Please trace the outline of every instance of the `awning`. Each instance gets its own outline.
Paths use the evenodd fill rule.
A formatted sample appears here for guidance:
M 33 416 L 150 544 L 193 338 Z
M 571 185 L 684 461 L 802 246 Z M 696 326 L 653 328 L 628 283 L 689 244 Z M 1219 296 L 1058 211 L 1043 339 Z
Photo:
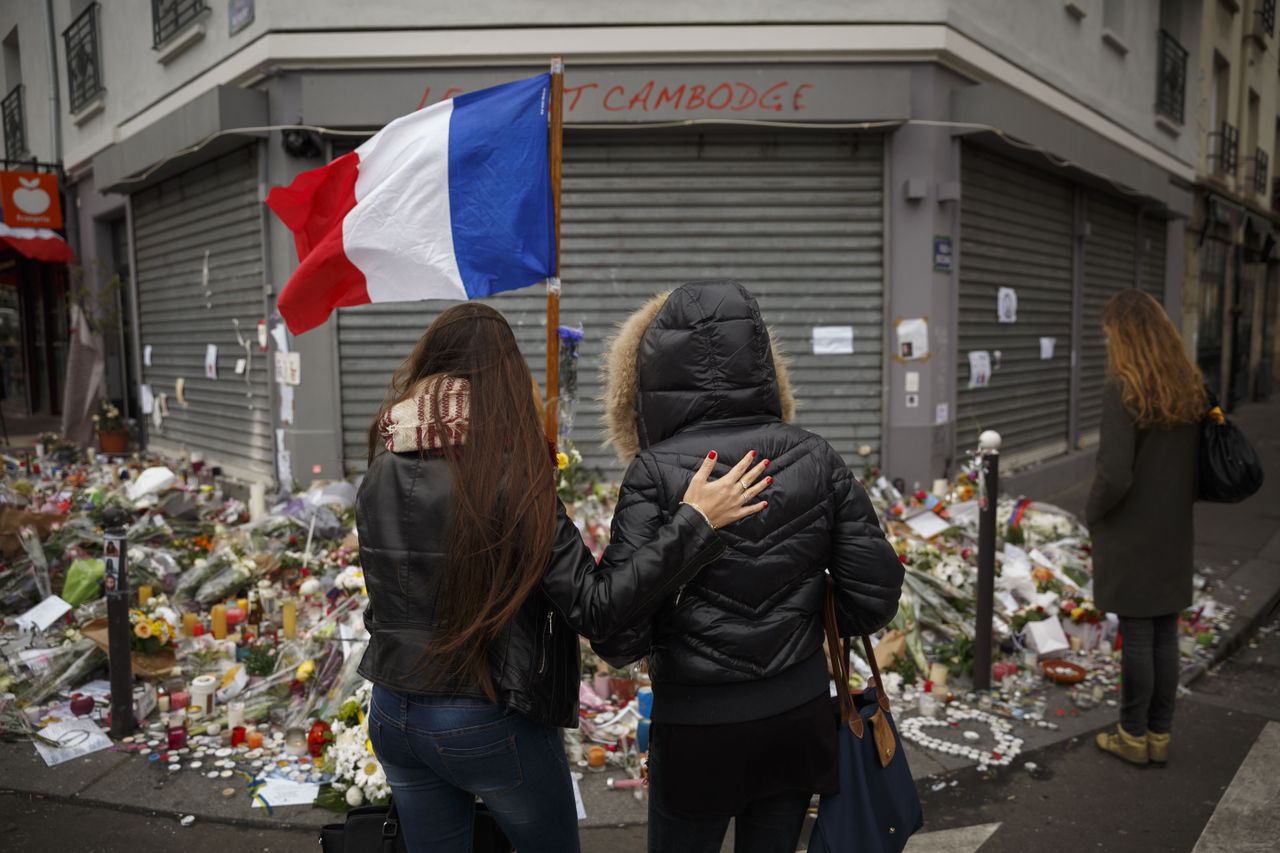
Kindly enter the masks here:
M 16 228 L 0 223 L 0 244 L 6 244 L 27 258 L 44 262 L 61 263 L 74 263 L 75 256 L 67 242 L 53 230 L 44 228 Z

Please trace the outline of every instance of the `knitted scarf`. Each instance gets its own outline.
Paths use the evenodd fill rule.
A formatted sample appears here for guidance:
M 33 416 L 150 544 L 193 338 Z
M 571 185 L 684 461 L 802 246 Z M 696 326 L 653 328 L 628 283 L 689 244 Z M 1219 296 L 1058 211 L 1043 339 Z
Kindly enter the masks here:
M 469 380 L 443 375 L 435 375 L 423 380 L 409 397 L 393 406 L 380 420 L 379 430 L 388 451 L 399 453 L 443 450 L 446 446 L 465 445 L 470 415 Z M 437 400 L 442 420 L 436 421 Z

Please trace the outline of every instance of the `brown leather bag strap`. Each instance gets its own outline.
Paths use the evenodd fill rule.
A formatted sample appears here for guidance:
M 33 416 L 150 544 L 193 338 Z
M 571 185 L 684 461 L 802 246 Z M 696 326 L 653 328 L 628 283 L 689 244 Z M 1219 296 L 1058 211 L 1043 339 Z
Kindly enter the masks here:
M 836 684 L 836 689 L 842 722 L 848 723 L 853 712 L 853 704 L 848 685 L 849 681 L 847 647 L 841 643 L 838 633 L 833 589 L 829 582 L 824 600 L 823 617 L 829 659 L 833 678 Z M 844 661 L 840 659 L 840 649 L 845 649 Z

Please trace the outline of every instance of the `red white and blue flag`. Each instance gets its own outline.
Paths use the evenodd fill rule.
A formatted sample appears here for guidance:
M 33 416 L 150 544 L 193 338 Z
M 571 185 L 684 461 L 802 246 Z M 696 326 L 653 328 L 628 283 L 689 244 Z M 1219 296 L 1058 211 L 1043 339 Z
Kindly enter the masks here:
M 279 296 L 278 307 L 290 330 L 296 335 L 324 323 L 335 308 L 378 302 L 479 298 L 541 282 L 555 275 L 555 237 L 549 158 L 550 73 L 456 97 L 394 120 L 354 151 L 323 167 L 300 174 L 290 186 L 274 188 L 265 202 L 293 233 L 300 263 Z

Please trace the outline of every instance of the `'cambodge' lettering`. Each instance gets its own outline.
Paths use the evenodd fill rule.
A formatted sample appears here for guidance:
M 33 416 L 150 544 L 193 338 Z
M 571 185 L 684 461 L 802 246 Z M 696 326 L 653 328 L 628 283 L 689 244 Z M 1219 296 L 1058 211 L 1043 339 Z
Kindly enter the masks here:
M 662 85 L 651 79 L 632 89 L 620 84 L 603 89 L 599 82 L 589 82 L 565 87 L 565 109 L 568 116 L 581 109 L 588 112 L 597 107 L 612 113 L 635 114 L 670 112 L 696 114 L 756 112 L 770 114 L 803 112 L 806 108 L 804 95 L 814 84 L 782 80 L 763 88 L 739 81 L 724 81 L 713 84 L 678 83 Z M 436 100 L 444 100 L 461 93 L 460 89 L 449 87 Z M 427 87 L 418 108 L 432 100 L 432 87 Z

